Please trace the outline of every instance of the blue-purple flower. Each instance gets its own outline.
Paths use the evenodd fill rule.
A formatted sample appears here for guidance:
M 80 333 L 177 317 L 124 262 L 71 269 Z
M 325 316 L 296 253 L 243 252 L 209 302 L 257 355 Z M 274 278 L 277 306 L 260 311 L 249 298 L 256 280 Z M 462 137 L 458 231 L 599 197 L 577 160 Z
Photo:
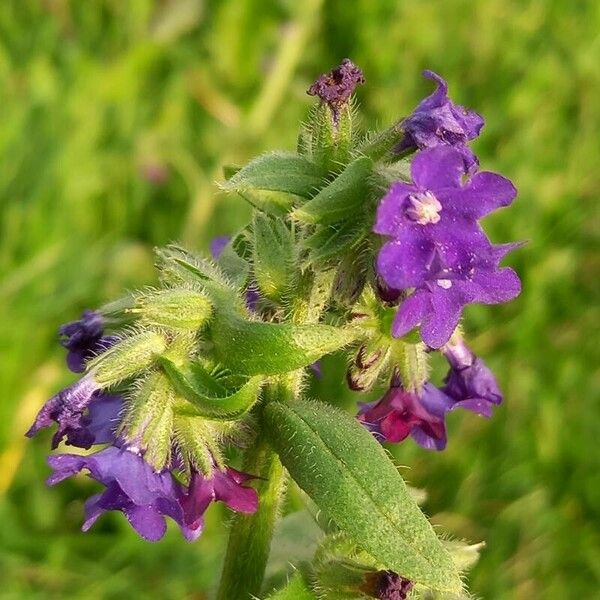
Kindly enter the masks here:
M 404 137 L 396 149 L 400 153 L 413 148 L 425 149 L 443 145 L 455 147 L 464 160 L 466 168 L 470 171 L 477 168 L 478 160 L 466 143 L 478 136 L 484 124 L 483 118 L 477 113 L 452 102 L 448 96 L 448 87 L 446 81 L 434 72 L 428 70 L 423 72 L 423 76 L 436 82 L 437 86 L 436 90 L 421 102 L 409 117 L 404 119 L 401 126 L 404 132 Z
M 54 471 L 47 481 L 48 485 L 54 485 L 83 470 L 87 470 L 90 477 L 104 485 L 106 489 L 88 499 L 85 505 L 85 519 L 82 529 L 86 532 L 104 512 L 115 510 L 122 512 L 140 536 L 149 541 L 157 541 L 162 538 L 166 530 L 165 517 L 169 517 L 178 523 L 185 538 L 192 542 L 201 534 L 204 522 L 203 515 L 211 502 L 222 501 L 234 510 L 242 512 L 255 512 L 258 501 L 256 491 L 243 485 L 251 476 L 231 469 L 220 470 L 216 466 L 210 477 L 193 472 L 189 486 L 181 485 L 167 468 L 157 472 L 144 460 L 142 451 L 138 448 L 125 445 L 112 445 L 94 454 L 84 456 L 65 454 L 50 456 L 47 461 Z
M 364 83 L 365 79 L 361 69 L 356 66 L 351 60 L 346 58 L 340 65 L 329 72 L 321 75 L 310 87 L 307 92 L 309 95 L 318 96 L 321 100 L 329 105 L 335 115 L 341 106 L 347 102 L 357 86 Z
M 78 373 L 85 371 L 85 362 L 94 356 L 106 350 L 117 340 L 113 336 L 104 336 L 105 321 L 103 317 L 98 311 L 86 310 L 82 314 L 81 319 L 62 325 L 59 330 L 61 337 L 61 344 L 68 350 L 67 359 L 67 365 L 71 371 Z
M 487 417 L 491 417 L 493 406 L 501 404 L 503 398 L 495 377 L 484 361 L 473 353 L 463 341 L 460 340 L 446 345 L 442 350 L 450 365 L 450 370 L 444 382 L 445 386 L 441 389 L 454 401 L 454 407 L 462 407 Z
M 438 348 L 447 342 L 458 323 L 464 306 L 470 303 L 494 304 L 511 300 L 520 293 L 520 280 L 512 269 L 498 267 L 499 260 L 516 245 L 492 246 L 478 223 L 479 219 L 496 209 L 510 204 L 517 192 L 508 179 L 490 172 L 479 172 L 465 181 L 466 170 L 460 152 L 453 148 L 441 146 L 416 154 L 411 167 L 412 183 L 396 182 L 379 204 L 374 231 L 389 238 L 377 257 L 377 272 L 389 287 L 399 290 L 414 288 L 414 292 L 401 304 L 393 325 L 393 335 L 399 338 L 420 323 L 422 339 L 431 347 Z
M 85 448 L 89 448 L 93 442 L 88 443 L 84 440 L 90 440 L 94 436 L 88 432 L 89 426 L 89 417 L 85 413 L 95 399 L 100 402 L 104 399 L 113 397 L 104 395 L 99 395 L 101 391 L 91 372 L 81 379 L 58 393 L 45 403 L 38 413 L 34 422 L 26 434 L 27 437 L 32 437 L 42 429 L 51 426 L 55 421 L 59 426 L 52 440 L 52 449 L 56 448 L 62 439 L 66 437 L 68 443 Z

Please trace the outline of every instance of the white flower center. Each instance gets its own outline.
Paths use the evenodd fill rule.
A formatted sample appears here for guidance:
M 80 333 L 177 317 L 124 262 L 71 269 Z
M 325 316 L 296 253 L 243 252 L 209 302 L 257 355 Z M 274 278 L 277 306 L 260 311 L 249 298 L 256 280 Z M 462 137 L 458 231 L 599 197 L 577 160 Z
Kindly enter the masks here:
M 436 282 L 438 286 L 446 290 L 451 288 L 452 286 L 452 281 L 448 279 L 438 279 Z
M 442 206 L 438 200 L 432 192 L 428 191 L 410 195 L 408 198 L 409 205 L 405 211 L 407 216 L 412 220 L 421 225 L 432 224 L 439 222 L 440 218 L 440 213 Z

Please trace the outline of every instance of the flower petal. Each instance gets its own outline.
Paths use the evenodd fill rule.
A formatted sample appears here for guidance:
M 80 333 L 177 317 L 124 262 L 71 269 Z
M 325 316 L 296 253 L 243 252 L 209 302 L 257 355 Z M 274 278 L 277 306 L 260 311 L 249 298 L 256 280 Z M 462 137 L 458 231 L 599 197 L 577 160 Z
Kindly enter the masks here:
M 464 160 L 461 152 L 450 146 L 438 146 L 417 153 L 411 166 L 412 179 L 419 188 L 434 191 L 445 188 L 459 188 L 461 184 L 461 179 L 465 172 Z
M 416 291 L 401 304 L 396 314 L 392 327 L 392 335 L 397 338 L 404 336 L 424 319 L 430 309 L 430 294 L 425 291 Z
M 421 335 L 424 342 L 432 348 L 438 348 L 442 346 L 447 342 L 458 325 L 463 308 L 465 303 L 462 295 L 451 288 L 446 290 L 440 287 L 431 293 L 431 308 L 429 313 L 421 325 Z
M 377 257 L 377 271 L 389 286 L 399 290 L 418 286 L 426 280 L 429 267 L 434 255 L 434 244 L 425 237 L 421 231 L 414 231 L 410 234 L 384 244 Z
M 407 220 L 404 214 L 404 204 L 407 196 L 418 191 L 413 185 L 402 182 L 396 182 L 390 188 L 379 204 L 377 211 L 376 221 L 373 230 L 376 233 L 396 237 L 407 223 Z
M 499 208 L 509 206 L 517 195 L 517 190 L 510 180 L 500 175 L 490 172 L 478 172 L 471 179 L 462 189 L 449 191 L 446 196 L 445 202 L 452 205 L 455 210 L 472 219 L 479 219 Z

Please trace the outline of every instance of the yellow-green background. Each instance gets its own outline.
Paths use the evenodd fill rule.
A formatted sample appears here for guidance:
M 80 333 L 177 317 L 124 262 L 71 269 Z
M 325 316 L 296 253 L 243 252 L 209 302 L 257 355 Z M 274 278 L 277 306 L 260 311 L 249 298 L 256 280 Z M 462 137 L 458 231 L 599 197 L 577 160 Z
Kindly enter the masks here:
M 466 327 L 473 345 L 496 370 L 507 399 L 489 423 L 467 413 L 450 415 L 450 445 L 443 454 L 427 453 L 408 441 L 396 452 L 400 463 L 411 466 L 408 479 L 430 491 L 426 511 L 456 536 L 489 543 L 471 578 L 472 590 L 486 599 L 553 600 L 600 598 L 600 432 L 598 356 L 598 198 L 600 183 L 600 2 L 569 0 L 276 0 L 1 0 L 0 15 L 0 599 L 204 598 L 215 579 L 226 533 L 220 508 L 213 508 L 203 539 L 190 546 L 173 528 L 159 545 L 140 541 L 120 515 L 104 517 L 89 534 L 80 533 L 83 500 L 97 488 L 83 477 L 49 490 L 44 487 L 48 435 L 27 443 L 22 436 L 43 400 L 72 379 L 63 365 L 64 351 L 56 345 L 56 326 L 128 289 L 153 282 L 151 247 L 176 239 L 202 250 L 212 236 L 233 230 L 249 216 L 242 201 L 217 195 L 214 183 L 224 163 L 243 162 L 264 149 L 294 148 L 297 125 L 312 102 L 304 92 L 316 75 L 349 56 L 364 69 L 367 81 L 358 94 L 365 126 L 384 126 L 406 113 L 432 88 L 419 74 L 428 67 L 448 78 L 454 99 L 483 113 L 488 122 L 475 147 L 484 166 L 514 179 L 521 193 L 514 207 L 487 219 L 494 240 L 526 239 L 529 244 L 508 260 L 523 276 L 523 296 L 503 307 L 473 307 L 467 311 Z M 320 391 L 342 402 L 341 372 L 332 361 Z

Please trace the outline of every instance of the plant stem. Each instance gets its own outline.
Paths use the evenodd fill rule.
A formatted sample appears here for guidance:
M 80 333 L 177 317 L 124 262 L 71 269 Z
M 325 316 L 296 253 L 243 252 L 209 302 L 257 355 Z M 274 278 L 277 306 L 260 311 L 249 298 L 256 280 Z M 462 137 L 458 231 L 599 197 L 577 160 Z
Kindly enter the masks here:
M 275 524 L 280 511 L 285 489 L 285 477 L 283 468 L 278 457 L 260 435 L 256 443 L 247 453 L 243 471 L 262 477 L 257 487 L 259 498 L 259 509 L 252 515 L 236 514 L 232 524 L 217 600 L 249 600 L 260 593 L 270 549 L 271 541 Z

